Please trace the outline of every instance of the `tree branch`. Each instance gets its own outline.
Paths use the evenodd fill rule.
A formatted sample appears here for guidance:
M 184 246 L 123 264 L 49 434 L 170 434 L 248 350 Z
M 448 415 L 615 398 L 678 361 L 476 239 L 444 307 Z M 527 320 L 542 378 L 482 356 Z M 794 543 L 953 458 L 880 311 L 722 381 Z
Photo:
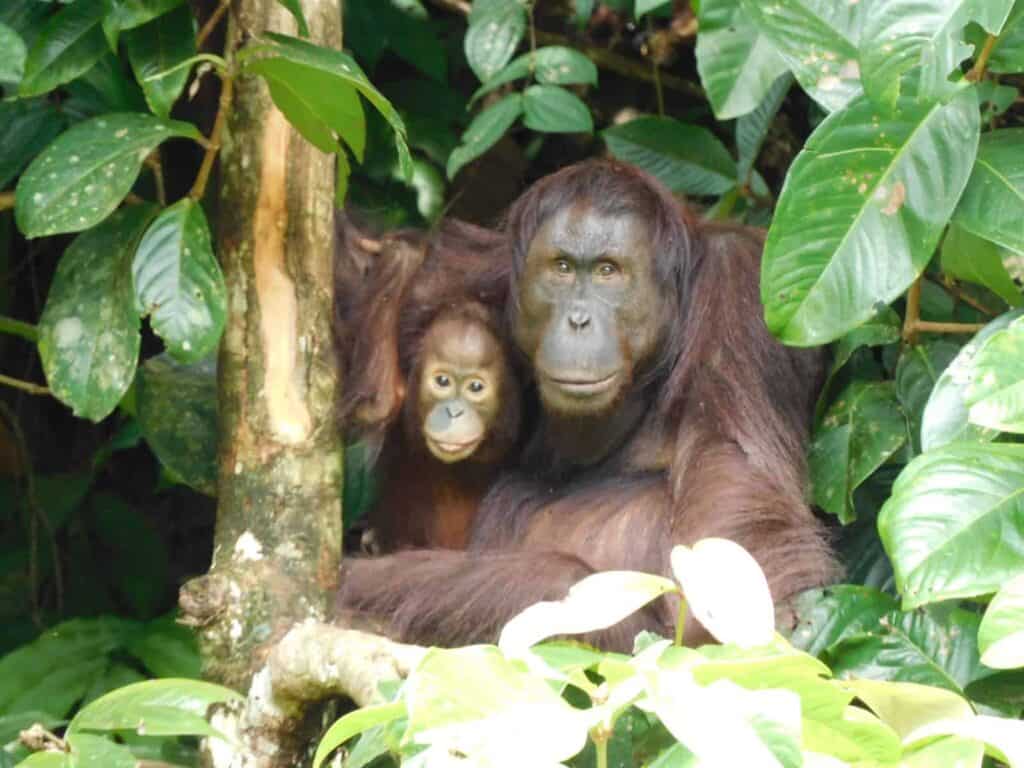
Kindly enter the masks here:
M 0 333 L 3 333 L 20 337 L 32 343 L 38 342 L 38 329 L 33 325 L 6 316 L 0 315 Z
M 905 342 L 909 344 L 916 343 L 917 326 L 920 321 L 920 307 L 921 285 L 922 278 L 920 275 L 911 286 L 907 293 L 906 306 L 906 310 L 902 335 Z
M 966 76 L 967 81 L 976 82 L 981 80 L 984 76 L 988 61 L 999 38 L 998 35 L 989 34 L 980 53 L 973 66 Z
M 193 200 L 200 200 L 204 195 L 214 163 L 221 145 L 221 137 L 228 112 L 231 107 L 233 88 L 233 79 L 229 74 L 218 72 L 221 79 L 221 91 L 219 101 L 218 110 L 210 136 L 209 142 L 198 173 L 189 195 Z
M 223 0 L 213 12 L 204 24 L 196 37 L 196 49 L 200 50 L 217 25 L 228 10 L 230 6 L 229 0 Z

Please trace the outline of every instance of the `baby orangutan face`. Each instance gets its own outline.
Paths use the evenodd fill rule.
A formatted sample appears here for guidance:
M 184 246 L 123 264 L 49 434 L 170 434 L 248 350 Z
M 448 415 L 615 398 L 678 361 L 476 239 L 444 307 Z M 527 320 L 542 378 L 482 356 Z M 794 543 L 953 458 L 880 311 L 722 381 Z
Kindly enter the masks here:
M 445 464 L 471 459 L 482 462 L 494 461 L 506 450 L 518 419 L 518 394 L 500 341 L 485 323 L 468 314 L 445 314 L 433 323 L 423 340 L 419 360 L 419 386 L 416 401 L 423 439 L 430 453 Z

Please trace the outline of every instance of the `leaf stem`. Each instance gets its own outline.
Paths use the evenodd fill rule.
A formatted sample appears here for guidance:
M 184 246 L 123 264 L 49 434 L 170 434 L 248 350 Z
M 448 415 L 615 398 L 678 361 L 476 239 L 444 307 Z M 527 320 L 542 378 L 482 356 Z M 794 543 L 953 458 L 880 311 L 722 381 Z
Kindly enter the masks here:
M 161 206 L 166 206 L 166 197 L 164 179 L 162 168 L 162 164 L 158 148 L 146 158 L 146 165 L 149 167 L 153 174 L 156 191 L 157 199 Z
M 916 343 L 916 338 L 918 330 L 918 325 L 920 321 L 920 304 L 922 277 L 918 276 L 913 283 L 907 293 L 906 306 L 906 311 L 902 333 L 903 338 L 906 343 L 911 344 Z
M 966 76 L 967 81 L 978 82 L 983 78 L 990 57 L 999 38 L 998 35 L 989 34 L 980 53 L 973 66 Z
M 223 0 L 209 17 L 200 30 L 196 37 L 196 46 L 197 50 L 201 48 L 229 8 L 230 4 L 229 0 Z
M 222 86 L 219 101 L 218 109 L 203 160 L 196 178 L 189 195 L 193 200 L 200 200 L 204 195 L 215 160 L 221 145 L 221 138 L 226 117 L 231 105 L 233 93 L 233 79 L 231 75 L 223 72 L 219 72 Z
M 1001 313 L 997 310 L 992 309 L 957 285 L 952 278 L 945 276 L 941 279 L 931 276 L 927 276 L 930 281 L 940 286 L 948 293 L 957 300 L 961 301 L 970 306 L 979 312 L 990 317 L 994 317 Z
M 688 609 L 686 599 L 680 598 L 680 605 L 675 630 L 674 644 L 678 647 L 682 647 Z
M 919 321 L 915 325 L 915 332 L 939 333 L 952 334 L 971 334 L 980 330 L 985 327 L 986 323 L 963 323 L 943 322 Z
M 0 333 L 3 333 L 20 337 L 30 342 L 35 343 L 38 339 L 38 331 L 36 326 L 8 317 L 0 315 Z
M 596 755 L 596 768 L 607 768 L 608 764 L 607 745 L 607 740 L 603 739 L 599 741 L 595 741 Z
M 15 206 L 15 191 L 8 191 L 6 192 L 0 192 L 0 211 L 11 209 Z
M 0 373 L 0 384 L 8 386 L 25 392 L 29 394 L 47 396 L 51 394 L 50 390 L 46 387 L 4 375 Z

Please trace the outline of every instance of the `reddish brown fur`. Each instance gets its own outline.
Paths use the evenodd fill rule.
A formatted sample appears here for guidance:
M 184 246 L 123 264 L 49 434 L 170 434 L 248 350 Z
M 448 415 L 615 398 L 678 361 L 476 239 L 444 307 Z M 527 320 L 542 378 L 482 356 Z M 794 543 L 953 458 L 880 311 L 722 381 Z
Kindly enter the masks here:
M 517 275 L 526 249 L 540 224 L 557 209 L 582 196 L 611 216 L 618 208 L 644 212 L 658 246 L 659 283 L 678 309 L 668 326 L 662 360 L 635 385 L 644 391 L 648 412 L 621 446 L 596 465 L 583 469 L 562 463 L 541 421 L 518 473 L 504 476 L 487 497 L 475 522 L 467 552 L 426 551 L 345 563 L 338 603 L 341 613 L 369 615 L 384 623 L 390 635 L 409 641 L 449 644 L 494 640 L 504 622 L 535 601 L 561 597 L 574 582 L 599 569 L 626 568 L 667 574 L 670 547 L 715 535 L 738 541 L 758 559 L 780 604 L 804 589 L 826 583 L 837 574 L 822 528 L 806 503 L 804 454 L 812 405 L 824 365 L 820 352 L 782 347 L 766 330 L 757 286 L 763 233 L 746 228 L 708 224 L 679 209 L 665 190 L 639 171 L 615 162 L 599 161 L 572 166 L 536 184 L 512 208 L 508 224 Z M 590 638 L 608 648 L 628 649 L 638 628 L 670 634 L 674 607 L 664 602 L 636 615 L 630 621 Z

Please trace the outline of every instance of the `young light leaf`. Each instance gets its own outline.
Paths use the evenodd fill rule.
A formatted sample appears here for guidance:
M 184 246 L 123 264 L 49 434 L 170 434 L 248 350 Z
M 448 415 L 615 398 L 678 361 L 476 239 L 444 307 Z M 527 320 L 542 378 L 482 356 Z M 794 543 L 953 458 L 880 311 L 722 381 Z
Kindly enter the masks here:
M 652 174 L 674 191 L 699 196 L 711 196 L 723 194 L 736 184 L 736 164 L 726 148 L 712 133 L 703 127 L 684 124 L 671 118 L 657 117 L 640 117 L 625 123 L 610 127 L 601 133 L 613 156 L 635 165 Z
M 696 54 L 700 79 L 717 118 L 722 121 L 750 113 L 767 99 L 773 83 L 789 70 L 787 65 L 763 31 L 743 9 L 740 0 L 702 0 L 699 15 L 700 33 L 697 37 Z
M 76 238 L 62 256 L 52 283 L 39 325 L 39 352 L 48 383 L 55 396 L 71 407 L 76 415 L 99 422 L 113 411 L 132 382 L 137 363 L 140 343 L 138 314 L 134 310 L 129 269 L 135 247 L 157 210 L 151 205 L 137 205 L 120 210 L 100 225 Z
M 930 740 L 939 735 L 954 736 L 981 741 L 986 745 L 986 752 L 996 759 L 1013 768 L 1024 766 L 1024 721 L 984 715 L 976 715 L 972 717 L 933 721 L 922 726 L 904 738 L 904 744 L 909 746 Z
M 154 331 L 164 340 L 171 355 L 182 362 L 193 362 L 206 357 L 217 347 L 224 325 L 227 308 L 226 288 L 221 270 L 214 254 L 208 225 L 200 203 L 190 198 L 184 198 L 161 213 L 151 225 L 139 245 L 131 265 L 136 300 L 143 314 L 149 314 Z
M 954 215 L 955 222 L 974 234 L 992 241 L 1019 253 L 1024 252 L 1024 128 L 998 130 L 984 134 L 979 147 L 977 159 L 969 181 Z
M 879 514 L 878 528 L 893 565 L 905 611 L 934 601 L 991 594 L 1024 568 L 1024 499 L 1020 491 L 1024 486 L 1024 445 L 953 443 L 918 457 L 900 473 L 890 497 Z
M 335 722 L 324 734 L 317 748 L 313 761 L 313 768 L 319 768 L 332 752 L 351 738 L 373 728 L 393 721 L 407 715 L 406 705 L 404 700 L 375 706 L 366 707 L 350 712 Z
M 1024 321 L 1018 320 L 996 333 L 982 346 L 974 360 L 974 377 L 968 386 L 965 399 L 970 408 L 968 415 L 972 424 L 996 430 L 1019 433 L 1024 431 L 1024 366 L 1020 356 L 1024 347 Z
M 843 687 L 848 688 L 880 718 L 897 732 L 904 739 L 916 729 L 934 720 L 969 718 L 973 713 L 970 704 L 961 696 L 945 689 L 913 683 L 866 679 L 850 679 L 842 682 Z
M 41 94 L 70 81 L 89 70 L 104 54 L 107 48 L 100 25 L 106 9 L 105 0 L 81 0 L 73 4 L 65 6 L 45 23 L 41 32 L 29 50 L 24 66 L 24 72 L 18 90 L 19 96 L 23 97 Z
M 1020 575 L 1006 583 L 996 594 L 987 608 L 980 626 L 978 639 L 982 663 L 993 669 L 1011 669 L 1024 667 L 1024 575 Z
M 446 172 L 449 179 L 453 178 L 461 168 L 484 153 L 500 139 L 523 112 L 523 100 L 521 94 L 509 94 L 496 103 L 491 105 L 477 115 L 467 128 L 462 137 L 460 146 L 453 150 L 448 160 Z
M 767 241 L 762 266 L 761 292 L 768 328 L 785 343 L 804 346 L 830 342 L 875 314 L 878 303 L 889 303 L 906 290 L 929 260 L 970 173 L 980 130 L 977 104 L 973 93 L 965 90 L 948 102 L 920 104 L 905 94 L 895 112 L 881 112 L 864 96 L 822 121 L 788 172 Z
M 532 130 L 551 133 L 593 132 L 593 123 L 588 106 L 572 92 L 555 85 L 535 85 L 526 89 L 523 95 L 524 125 Z
M 71 764 L 75 766 L 104 766 L 104 768 L 134 768 L 137 764 L 135 757 L 129 748 L 123 744 L 119 744 L 104 736 L 84 733 L 76 733 L 69 736 L 67 740 L 71 750 Z
M 32 161 L 20 178 L 16 191 L 15 217 L 20 230 L 29 238 L 85 230 L 104 220 L 119 204 L 131 188 L 146 157 L 161 142 L 174 137 L 201 138 L 195 126 L 183 122 L 164 120 L 147 115 L 132 113 L 111 113 L 82 122 L 62 134 Z
M 195 23 L 189 5 L 183 5 L 157 19 L 127 33 L 124 37 L 125 47 L 132 69 L 152 112 L 159 117 L 168 118 L 171 109 L 183 90 L 189 78 L 190 70 L 187 66 L 155 79 L 150 78 L 173 68 L 196 54 L 195 41 Z
M 774 605 L 765 576 L 757 562 L 742 546 L 726 539 L 708 538 L 697 542 L 693 547 L 675 546 L 670 554 L 673 573 L 681 585 L 688 609 L 697 620 L 721 643 L 731 643 L 744 647 L 755 647 L 770 643 L 774 636 Z

